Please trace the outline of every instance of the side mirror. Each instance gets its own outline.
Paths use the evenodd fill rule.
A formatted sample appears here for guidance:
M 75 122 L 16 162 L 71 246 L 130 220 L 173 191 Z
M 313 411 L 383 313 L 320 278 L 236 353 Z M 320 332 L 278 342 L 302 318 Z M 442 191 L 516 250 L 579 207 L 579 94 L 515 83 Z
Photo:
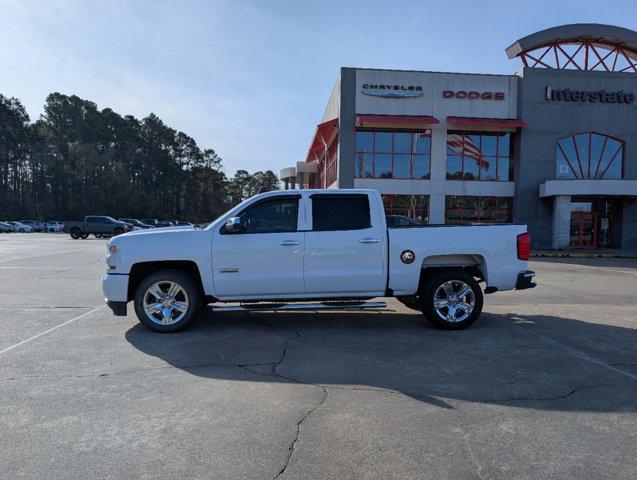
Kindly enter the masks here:
M 226 229 L 229 233 L 239 233 L 245 231 L 245 225 L 242 224 L 241 219 L 240 217 L 230 217 L 227 221 L 225 225 Z

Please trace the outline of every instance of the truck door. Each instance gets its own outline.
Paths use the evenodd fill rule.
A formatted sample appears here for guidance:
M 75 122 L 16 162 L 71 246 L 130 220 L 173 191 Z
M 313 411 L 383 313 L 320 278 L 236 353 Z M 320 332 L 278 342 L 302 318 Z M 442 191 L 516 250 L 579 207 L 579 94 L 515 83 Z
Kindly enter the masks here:
M 311 197 L 311 229 L 305 235 L 304 272 L 306 293 L 311 294 L 384 294 L 386 283 L 386 263 L 385 228 L 381 221 L 382 215 L 375 211 L 380 205 L 371 204 L 368 194 L 315 193 Z
M 84 228 L 85 228 L 84 232 L 87 233 L 96 233 L 98 229 L 100 220 L 100 217 L 89 216 L 91 217 L 85 217 Z
M 262 199 L 249 205 L 235 216 L 239 217 L 244 230 L 236 233 L 231 233 L 226 230 L 225 225 L 220 226 L 214 237 L 212 248 L 213 278 L 216 295 L 222 299 L 237 299 L 262 298 L 301 294 L 305 293 L 303 279 L 303 266 L 304 232 L 298 232 L 300 195 L 281 195 Z

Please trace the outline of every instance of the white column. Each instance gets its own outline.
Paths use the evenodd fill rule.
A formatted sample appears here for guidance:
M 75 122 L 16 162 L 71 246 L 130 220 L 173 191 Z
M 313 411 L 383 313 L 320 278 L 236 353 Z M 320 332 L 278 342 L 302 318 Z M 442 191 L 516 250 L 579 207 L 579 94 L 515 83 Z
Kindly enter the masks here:
M 571 207 L 571 197 L 566 195 L 554 196 L 553 205 L 552 241 L 552 248 L 556 249 L 560 249 L 568 247 L 570 242 L 570 229 Z
M 430 210 L 429 217 L 429 224 L 444 224 L 445 202 L 445 194 L 434 194 L 432 193 L 429 198 L 429 206 Z
M 429 220 L 430 224 L 444 224 L 445 206 L 446 159 L 446 128 L 442 128 L 438 126 L 432 129 L 432 136 L 431 140 L 432 144 L 431 155 L 431 186 L 429 202 Z

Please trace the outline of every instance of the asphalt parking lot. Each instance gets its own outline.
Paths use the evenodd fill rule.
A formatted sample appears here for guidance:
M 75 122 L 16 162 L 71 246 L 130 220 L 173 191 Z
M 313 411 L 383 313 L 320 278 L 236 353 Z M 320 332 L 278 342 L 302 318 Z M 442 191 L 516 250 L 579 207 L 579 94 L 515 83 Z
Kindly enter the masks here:
M 487 295 L 483 316 L 471 329 L 459 332 L 439 332 L 425 324 L 421 315 L 393 301 L 386 312 L 205 314 L 186 332 L 162 336 L 140 327 L 129 306 L 129 317 L 114 317 L 104 305 L 99 282 L 104 271 L 105 240 L 74 241 L 61 234 L 11 234 L 0 236 L 0 324 L 0 479 L 30 478 L 399 479 L 514 479 L 545 478 L 635 479 L 637 465 L 637 259 L 546 259 L 530 263 L 540 285 L 534 290 Z

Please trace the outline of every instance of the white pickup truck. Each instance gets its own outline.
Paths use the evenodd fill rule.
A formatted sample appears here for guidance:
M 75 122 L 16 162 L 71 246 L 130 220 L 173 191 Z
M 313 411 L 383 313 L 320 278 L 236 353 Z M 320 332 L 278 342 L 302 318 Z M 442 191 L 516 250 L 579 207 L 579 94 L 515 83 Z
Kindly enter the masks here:
M 370 302 L 377 297 L 396 297 L 407 305 L 420 310 L 434 326 L 445 329 L 462 329 L 472 324 L 479 316 L 483 306 L 483 281 L 485 293 L 534 287 L 533 272 L 526 269 L 530 253 L 530 239 L 525 225 L 415 226 L 387 228 L 381 194 L 372 190 L 295 190 L 267 192 L 248 199 L 202 229 L 163 229 L 135 231 L 112 238 L 107 245 L 107 272 L 103 279 L 103 290 L 108 305 L 115 315 L 126 315 L 128 301 L 133 301 L 137 317 L 146 327 L 159 332 L 174 332 L 189 324 L 202 305 L 213 304 L 212 311 L 264 309 L 271 310 L 378 308 L 386 305 L 382 302 Z M 223 302 L 234 302 L 240 305 L 218 306 Z

